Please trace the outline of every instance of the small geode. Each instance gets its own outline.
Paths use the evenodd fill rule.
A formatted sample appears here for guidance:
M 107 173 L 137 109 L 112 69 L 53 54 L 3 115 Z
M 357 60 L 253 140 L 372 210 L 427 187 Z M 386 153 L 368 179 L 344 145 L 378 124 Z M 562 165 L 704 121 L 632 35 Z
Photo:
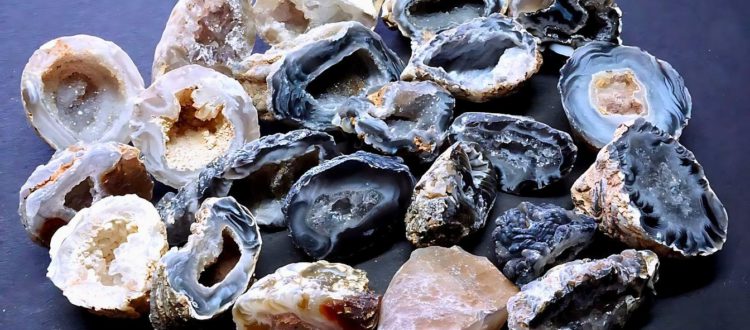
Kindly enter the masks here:
M 488 113 L 475 113 L 469 112 L 461 115 L 455 119 L 450 129 L 449 137 L 450 141 L 465 141 L 474 142 L 482 146 L 498 173 L 498 183 L 502 191 L 517 194 L 523 194 L 542 189 L 560 180 L 571 172 L 577 156 L 577 148 L 569 134 L 527 117 Z
M 518 207 L 508 210 L 496 220 L 496 228 L 492 235 L 494 246 L 493 252 L 500 267 L 506 277 L 520 286 L 529 282 L 544 274 L 546 270 L 555 265 L 575 259 L 579 252 L 591 243 L 597 226 L 593 218 L 573 212 L 551 204 L 541 204 L 537 205 L 523 201 Z
M 523 286 L 520 292 L 508 300 L 508 329 L 513 330 L 540 329 L 606 329 L 623 327 L 634 310 L 640 306 L 646 296 L 654 292 L 654 285 L 658 278 L 659 261 L 657 255 L 650 251 L 625 250 L 620 254 L 613 255 L 605 259 L 595 260 L 586 259 L 573 261 L 552 268 L 542 277 Z
M 214 70 L 197 65 L 187 65 L 169 72 L 162 76 L 143 92 L 136 104 L 131 124 L 133 130 L 132 143 L 143 152 L 146 167 L 156 180 L 176 189 L 195 180 L 203 168 L 214 160 L 239 148 L 246 143 L 257 139 L 260 134 L 257 113 L 249 97 L 238 82 Z
M 117 45 L 94 36 L 77 35 L 54 39 L 46 43 L 33 53 L 25 67 L 21 79 L 21 96 L 27 119 L 42 139 L 55 149 L 60 150 L 79 142 L 91 143 L 111 141 L 125 143 L 130 142 L 130 129 L 128 122 L 133 111 L 133 103 L 144 88 L 144 82 L 137 68 L 129 56 Z
M 370 289 L 367 275 L 364 271 L 342 264 L 319 261 L 314 263 L 293 263 L 280 268 L 273 273 L 258 280 L 236 303 L 233 309 L 233 319 L 238 329 L 246 329 L 357 330 L 376 329 L 381 297 Z
M 173 248 L 163 256 L 154 273 L 154 282 L 150 302 L 151 306 L 150 321 L 155 329 L 166 329 L 184 326 L 200 321 L 214 318 L 230 308 L 238 298 L 249 286 L 261 249 L 262 242 L 258 227 L 252 214 L 231 197 L 206 199 L 196 214 L 196 221 L 191 227 L 191 234 L 183 247 Z
M 600 230 L 609 236 L 620 240 L 633 248 L 648 248 L 663 256 L 685 257 L 710 255 L 720 250 L 726 241 L 728 218 L 725 208 L 711 188 L 702 167 L 696 160 L 693 154 L 668 134 L 642 118 L 621 126 L 615 133 L 615 140 L 603 148 L 599 153 L 594 164 L 576 181 L 571 190 L 573 201 L 578 210 L 597 219 Z
M 332 123 L 348 133 L 356 134 L 360 139 L 380 152 L 389 155 L 399 155 L 425 163 L 433 161 L 437 156 L 446 136 L 455 105 L 455 100 L 449 92 L 433 82 L 392 82 L 367 97 L 351 98 L 342 104 Z
M 456 244 L 463 238 L 484 228 L 487 217 L 494 203 L 497 191 L 497 174 L 479 145 L 471 142 L 457 142 L 442 154 L 422 177 L 417 184 L 405 219 L 407 239 L 416 246 L 421 247 L 433 245 L 450 246 Z
M 156 206 L 167 226 L 170 245 L 180 245 L 186 240 L 196 212 L 203 201 L 210 197 L 222 197 L 231 195 L 251 210 L 259 225 L 281 227 L 285 225 L 282 209 L 283 203 L 290 188 L 305 172 L 321 163 L 338 155 L 333 138 L 325 133 L 306 130 L 297 130 L 284 134 L 268 135 L 247 144 L 234 152 L 211 163 L 202 171 L 196 180 L 180 188 L 176 194 L 167 193 Z
M 140 158 L 139 150 L 130 146 L 113 142 L 81 144 L 73 145 L 54 154 L 48 163 L 37 167 L 21 188 L 19 195 L 19 214 L 26 230 L 34 241 L 43 246 L 48 246 L 51 238 L 57 229 L 70 221 L 77 212 L 110 195 L 120 195 L 135 194 L 149 201 L 152 196 L 153 182 Z
M 510 94 L 540 69 L 542 58 L 537 40 L 518 23 L 511 19 L 497 14 L 488 17 L 474 19 L 450 29 L 442 31 L 415 49 L 407 67 L 401 74 L 402 80 L 431 80 L 446 88 L 458 98 L 476 102 L 484 102 Z
M 332 130 L 336 129 L 331 122 L 339 105 L 351 97 L 365 96 L 388 82 L 397 81 L 404 65 L 396 54 L 388 48 L 382 39 L 370 29 L 357 22 L 340 22 L 327 24 L 313 29 L 292 40 L 276 45 L 264 54 L 254 54 L 248 58 L 249 70 L 237 76 L 254 102 L 263 120 L 284 122 L 292 126 L 320 130 Z

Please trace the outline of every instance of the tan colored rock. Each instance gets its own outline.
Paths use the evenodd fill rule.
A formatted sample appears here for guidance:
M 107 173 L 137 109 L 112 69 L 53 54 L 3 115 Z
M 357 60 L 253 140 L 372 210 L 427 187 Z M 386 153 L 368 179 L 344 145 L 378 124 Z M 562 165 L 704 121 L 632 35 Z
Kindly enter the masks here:
M 447 248 L 441 247 L 428 247 L 413 251 L 409 259 L 394 276 L 383 298 L 381 312 L 379 330 L 437 329 L 500 329 L 507 319 L 506 301 L 519 291 L 497 268 L 484 257 L 474 256 L 458 247 Z

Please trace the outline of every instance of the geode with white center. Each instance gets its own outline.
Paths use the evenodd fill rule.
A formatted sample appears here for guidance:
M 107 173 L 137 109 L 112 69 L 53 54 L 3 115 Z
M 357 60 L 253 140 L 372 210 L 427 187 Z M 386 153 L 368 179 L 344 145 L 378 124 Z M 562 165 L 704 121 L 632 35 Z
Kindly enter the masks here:
M 508 210 L 496 220 L 496 228 L 492 235 L 494 243 L 493 251 L 500 268 L 506 277 L 520 286 L 540 277 L 547 269 L 558 264 L 572 260 L 586 247 L 591 243 L 597 226 L 593 218 L 566 210 L 558 206 L 550 204 L 541 204 L 537 205 L 523 201 L 518 207 Z
M 416 159 L 425 163 L 433 161 L 437 156 L 446 136 L 455 105 L 455 100 L 449 92 L 433 82 L 395 82 L 387 84 L 374 93 L 366 97 L 351 98 L 340 105 L 332 123 L 347 133 L 355 134 L 368 145 L 387 155 L 399 155 Z
M 621 126 L 615 133 L 615 140 L 603 148 L 599 153 L 594 164 L 577 180 L 570 191 L 577 210 L 593 217 L 599 222 L 599 229 L 607 235 L 621 241 L 634 248 L 648 248 L 662 256 L 675 257 L 709 256 L 721 249 L 726 240 L 728 221 L 727 212 L 709 184 L 702 167 L 696 160 L 693 154 L 668 134 L 642 118 Z
M 479 145 L 471 142 L 457 142 L 445 151 L 433 164 L 417 183 L 405 220 L 407 239 L 416 246 L 421 247 L 434 245 L 449 246 L 456 244 L 462 239 L 484 228 L 487 217 L 494 203 L 497 191 L 497 175 L 489 160 Z
M 155 179 L 174 188 L 179 188 L 195 180 L 203 168 L 214 160 L 239 148 L 246 143 L 256 139 L 260 136 L 257 114 L 251 100 L 238 82 L 214 70 L 197 65 L 188 65 L 169 72 L 162 76 L 143 92 L 136 104 L 131 124 L 133 130 L 132 143 L 143 152 L 146 166 Z
M 473 113 L 469 112 L 461 115 L 454 120 L 449 132 L 449 141 L 465 141 L 474 142 L 482 146 L 498 173 L 500 190 L 516 194 L 523 194 L 542 189 L 560 180 L 571 172 L 577 156 L 577 148 L 569 134 L 527 117 L 488 113 Z
M 134 147 L 113 142 L 77 144 L 55 153 L 47 164 L 37 167 L 21 188 L 19 195 L 19 206 L 18 211 L 25 229 L 36 243 L 48 247 L 51 238 L 57 229 L 69 222 L 77 212 L 108 196 L 134 194 L 148 200 L 152 198 L 153 182 L 140 158 L 140 151 Z
M 231 195 L 248 208 L 255 217 L 258 224 L 275 227 L 283 227 L 285 223 L 282 211 L 283 202 L 292 185 L 308 170 L 338 155 L 333 138 L 325 133 L 306 130 L 298 130 L 283 134 L 277 134 L 266 136 L 246 144 L 234 152 L 215 161 L 202 170 L 197 180 L 189 183 L 178 190 L 176 194 L 167 193 L 156 206 L 167 226 L 170 245 L 180 245 L 187 239 L 194 216 L 202 202 L 209 197 L 223 197 Z
M 245 292 L 249 285 L 261 250 L 262 241 L 258 227 L 252 214 L 231 197 L 206 199 L 196 214 L 196 221 L 191 227 L 191 233 L 186 244 L 180 248 L 173 248 L 163 256 L 156 269 L 151 300 L 150 320 L 155 329 L 166 329 L 184 326 L 195 322 L 214 318 L 230 308 L 241 294 Z
M 604 329 L 624 327 L 632 312 L 637 309 L 648 295 L 654 292 L 654 285 L 658 278 L 659 261 L 657 255 L 650 251 L 625 250 L 620 254 L 613 255 L 605 259 L 595 260 L 586 259 L 573 261 L 552 268 L 544 276 L 523 286 L 518 294 L 510 298 L 507 305 L 508 311 L 508 329 L 513 330 L 540 329 Z

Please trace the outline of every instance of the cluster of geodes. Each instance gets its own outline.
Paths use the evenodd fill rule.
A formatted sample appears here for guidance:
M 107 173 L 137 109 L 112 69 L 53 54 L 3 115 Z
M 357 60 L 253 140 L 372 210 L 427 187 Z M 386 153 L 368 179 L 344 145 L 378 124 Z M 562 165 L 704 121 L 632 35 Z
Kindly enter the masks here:
M 230 313 L 238 329 L 499 329 L 507 322 L 508 329 L 601 328 L 624 327 L 630 315 L 655 291 L 660 258 L 710 256 L 721 249 L 727 236 L 727 214 L 692 153 L 677 141 L 691 114 L 691 98 L 680 75 L 670 65 L 637 48 L 620 44 L 621 12 L 614 0 L 278 0 L 180 0 L 174 7 L 155 51 L 150 85 L 146 85 L 131 58 L 115 44 L 89 35 L 62 37 L 44 44 L 33 54 L 23 72 L 20 94 L 31 126 L 56 152 L 47 164 L 37 167 L 20 190 L 18 213 L 31 239 L 50 250 L 49 278 L 74 305 L 108 317 L 148 318 L 155 329 L 210 326 L 204 322 Z M 570 57 L 560 72 L 559 90 L 572 135 L 529 117 L 469 111 L 472 105 L 511 95 L 540 70 L 547 49 Z M 573 211 L 551 204 L 522 203 L 500 214 L 494 204 L 508 193 L 520 196 L 543 194 L 565 183 L 577 160 L 578 144 L 599 151 L 596 161 L 571 187 Z M 418 248 L 395 274 L 383 296 L 370 288 L 366 272 L 347 265 L 380 254 L 400 237 Z M 258 279 L 254 271 L 263 253 L 263 233 L 286 230 L 292 243 L 308 260 L 280 267 L 273 273 Z M 633 248 L 600 260 L 580 259 L 598 231 Z M 379 18 L 411 40 L 412 57 L 404 62 L 373 29 Z M 490 222 L 492 259 L 470 254 L 456 245 L 480 236 Z M 153 201 L 154 180 L 175 190 Z M 265 53 L 253 53 L 256 34 L 271 46 Z M 265 135 L 268 126 L 280 132 Z

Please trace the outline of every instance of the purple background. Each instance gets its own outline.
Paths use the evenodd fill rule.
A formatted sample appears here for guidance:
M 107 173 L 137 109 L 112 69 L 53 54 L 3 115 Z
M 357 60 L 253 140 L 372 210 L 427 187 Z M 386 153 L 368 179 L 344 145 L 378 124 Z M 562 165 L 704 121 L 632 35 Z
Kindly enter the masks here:
M 639 311 L 628 327 L 655 329 L 738 329 L 747 327 L 750 316 L 750 240 L 742 236 L 750 234 L 747 216 L 750 212 L 748 185 L 750 94 L 750 25 L 746 16 L 750 9 L 746 2 L 691 0 L 669 1 L 632 0 L 619 2 L 624 14 L 623 40 L 626 44 L 638 46 L 671 63 L 684 77 L 693 97 L 694 115 L 682 138 L 683 143 L 695 153 L 730 215 L 729 239 L 723 250 L 713 257 L 682 262 L 665 261 L 657 288 L 659 295 L 652 305 Z M 29 56 L 44 42 L 59 36 L 78 34 L 92 34 L 117 43 L 132 57 L 144 77 L 149 77 L 153 52 L 174 2 L 147 0 L 101 1 L 3 0 L 0 4 L 0 150 L 3 156 L 0 168 L 0 329 L 71 329 L 90 328 L 127 329 L 148 327 L 147 321 L 111 320 L 93 316 L 71 305 L 45 276 L 49 259 L 47 250 L 34 244 L 27 238 L 16 213 L 19 188 L 36 166 L 47 162 L 53 151 L 35 135 L 25 119 L 19 96 L 20 75 Z M 562 62 L 559 58 L 547 56 L 542 72 L 515 96 L 485 105 L 461 104 L 461 111 L 494 111 L 532 116 L 557 128 L 568 130 L 556 88 L 556 73 Z M 368 271 L 373 287 L 382 294 L 393 274 L 408 257 L 411 247 L 402 238 L 388 251 L 372 259 L 355 265 Z M 262 276 L 285 264 L 305 259 L 292 245 L 284 232 L 264 235 L 264 246 L 256 275 Z M 529 199 L 500 194 L 495 209 L 496 214 L 515 206 L 522 200 L 554 202 L 567 207 L 571 206 L 567 191 L 571 183 L 593 160 L 593 154 L 581 153 L 575 172 L 565 181 Z M 478 237 L 462 245 L 475 254 L 489 255 L 489 235 L 494 227 L 491 220 L 487 229 Z M 408 57 L 408 43 L 395 33 L 380 26 L 378 30 L 395 50 Z M 622 248 L 599 237 L 598 242 L 586 253 L 591 256 L 605 256 Z M 230 318 L 225 317 L 206 326 L 233 328 Z

